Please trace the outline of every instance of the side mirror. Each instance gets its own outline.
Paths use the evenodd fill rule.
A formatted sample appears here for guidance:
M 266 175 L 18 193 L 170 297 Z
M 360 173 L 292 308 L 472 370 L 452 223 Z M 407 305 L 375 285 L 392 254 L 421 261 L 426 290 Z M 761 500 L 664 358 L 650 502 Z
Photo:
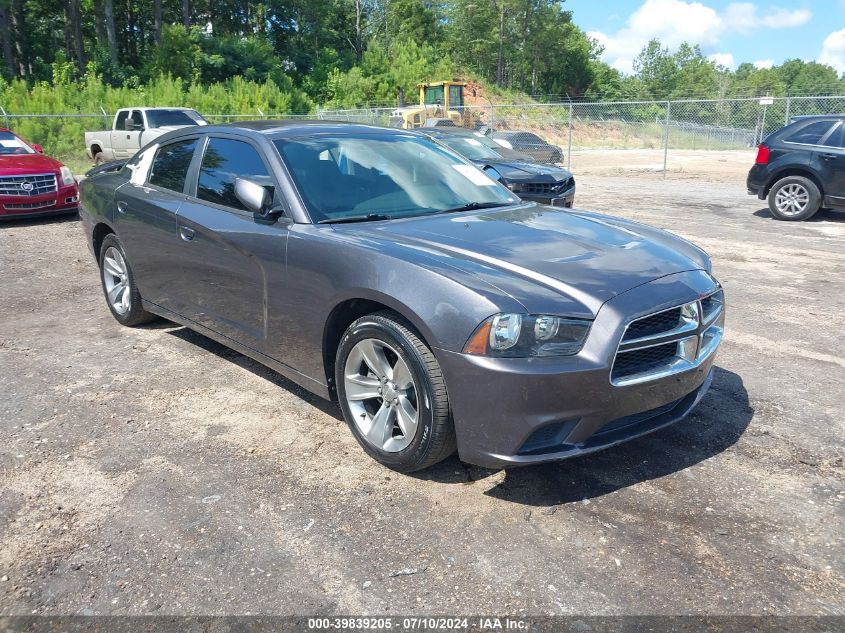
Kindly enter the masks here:
M 237 178 L 234 184 L 234 193 L 237 198 L 247 209 L 264 217 L 268 217 L 280 215 L 281 211 L 271 209 L 272 197 L 267 188 L 257 183 L 247 179 Z
M 45 152 L 40 144 L 33 144 L 32 147 L 37 153 L 43 154 Z
M 142 124 L 138 124 L 134 122 L 127 118 L 124 125 L 126 131 L 134 131 L 142 129 L 143 125 Z

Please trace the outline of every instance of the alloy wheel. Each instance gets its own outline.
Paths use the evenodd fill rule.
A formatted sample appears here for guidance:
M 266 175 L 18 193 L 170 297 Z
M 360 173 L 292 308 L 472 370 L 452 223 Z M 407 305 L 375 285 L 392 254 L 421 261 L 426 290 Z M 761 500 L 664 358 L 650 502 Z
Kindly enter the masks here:
M 131 294 L 126 263 L 120 251 L 114 247 L 108 247 L 104 255 L 102 270 L 103 280 L 108 302 L 114 311 L 122 316 L 131 309 Z
M 775 196 L 775 205 L 780 212 L 787 216 L 793 216 L 802 213 L 807 207 L 810 198 L 809 193 L 805 187 L 796 183 L 788 183 L 778 190 Z
M 416 385 L 408 365 L 393 347 L 378 339 L 369 338 L 360 341 L 349 351 L 344 369 L 344 382 L 345 398 L 357 428 L 369 444 L 386 452 L 398 452 L 406 448 L 414 439 L 419 422 L 419 417 Z

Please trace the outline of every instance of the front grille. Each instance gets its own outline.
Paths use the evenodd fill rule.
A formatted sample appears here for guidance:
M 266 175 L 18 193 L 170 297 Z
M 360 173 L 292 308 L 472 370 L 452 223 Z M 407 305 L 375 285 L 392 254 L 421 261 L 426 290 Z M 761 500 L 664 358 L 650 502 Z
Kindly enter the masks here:
M 720 290 L 701 300 L 702 318 L 703 321 L 708 322 L 722 308 L 724 300 L 724 294 L 722 290 Z
M 48 208 L 56 205 L 56 200 L 50 200 L 45 202 L 22 203 L 8 204 L 4 204 L 4 208 L 8 210 L 34 210 Z
M 612 372 L 612 380 L 617 380 L 624 377 L 654 370 L 670 363 L 676 357 L 678 345 L 676 341 L 671 343 L 621 352 L 617 355 Z
M 627 329 L 623 340 L 632 340 L 648 336 L 652 336 L 673 330 L 679 326 L 681 322 L 681 308 L 678 307 L 651 315 L 635 321 L 630 324 Z
M 56 174 L 43 174 L 4 176 L 0 177 L 0 196 L 34 196 L 57 191 L 57 183 Z
M 618 347 L 611 371 L 610 382 L 618 387 L 661 378 L 697 367 L 715 351 L 721 341 L 723 329 L 724 295 L 720 288 L 710 294 L 695 301 L 633 320 L 626 328 Z
M 536 194 L 555 194 L 564 192 L 570 188 L 572 179 L 571 178 L 559 181 L 540 183 L 523 183 L 523 190 L 525 193 Z

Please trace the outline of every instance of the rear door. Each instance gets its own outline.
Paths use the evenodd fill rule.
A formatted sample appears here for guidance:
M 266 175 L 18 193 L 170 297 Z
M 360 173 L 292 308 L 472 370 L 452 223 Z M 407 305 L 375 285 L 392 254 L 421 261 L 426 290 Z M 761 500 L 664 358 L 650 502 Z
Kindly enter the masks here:
M 839 122 L 820 142 L 820 146 L 816 152 L 819 172 L 822 176 L 826 197 L 832 198 L 831 202 L 840 205 L 845 205 L 845 123 Z
M 283 284 L 289 220 L 268 221 L 247 210 L 234 195 L 235 179 L 245 178 L 263 185 L 271 191 L 276 206 L 283 206 L 280 192 L 265 154 L 266 149 L 251 139 L 233 133 L 209 136 L 192 179 L 192 189 L 177 214 L 177 231 L 180 244 L 178 263 L 180 300 L 185 304 L 185 315 L 197 323 L 253 349 L 278 358 L 278 328 L 274 328 L 274 343 L 270 342 L 268 324 L 273 288 Z
M 118 188 L 115 194 L 116 210 L 114 216 L 118 235 L 122 242 L 142 298 L 170 310 L 179 311 L 178 297 L 173 293 L 179 274 L 176 259 L 181 245 L 177 233 L 176 213 L 186 198 L 184 191 L 194 155 L 201 142 L 198 135 L 172 142 L 162 146 L 153 146 L 131 161 L 132 175 L 129 182 Z

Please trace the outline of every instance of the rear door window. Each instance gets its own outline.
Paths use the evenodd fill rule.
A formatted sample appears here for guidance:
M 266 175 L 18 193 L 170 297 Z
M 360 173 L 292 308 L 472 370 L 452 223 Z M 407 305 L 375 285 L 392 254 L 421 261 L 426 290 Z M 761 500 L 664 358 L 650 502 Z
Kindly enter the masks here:
M 235 181 L 239 178 L 247 179 L 269 188 L 272 196 L 273 190 L 273 180 L 258 150 L 249 143 L 239 140 L 211 137 L 207 146 L 200 170 L 197 192 L 197 197 L 202 200 L 239 210 L 249 210 L 239 201 L 234 192 Z
M 152 163 L 152 168 L 148 179 L 149 184 L 177 192 L 183 192 L 187 175 L 197 144 L 197 138 L 167 144 L 159 148 Z
M 831 121 L 817 121 L 808 124 L 789 134 L 784 140 L 785 142 L 801 144 L 818 144 L 835 122 Z

